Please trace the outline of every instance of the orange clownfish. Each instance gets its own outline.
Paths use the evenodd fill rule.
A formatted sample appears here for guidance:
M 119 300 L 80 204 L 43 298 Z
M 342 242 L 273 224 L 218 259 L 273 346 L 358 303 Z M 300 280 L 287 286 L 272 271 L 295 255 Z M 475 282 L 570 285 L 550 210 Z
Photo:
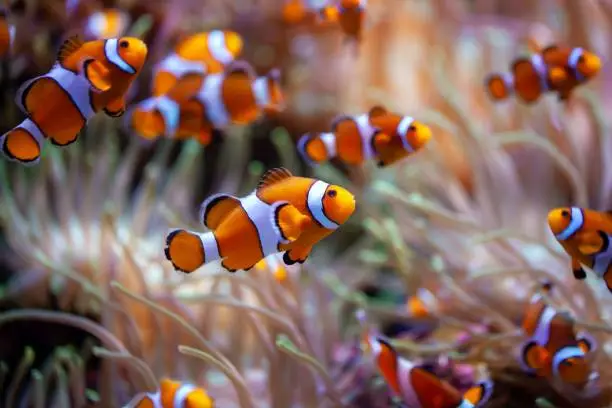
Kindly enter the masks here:
M 15 27 L 8 22 L 7 13 L 4 8 L 0 8 L 0 59 L 6 56 L 10 50 L 15 37 Z
M 212 128 L 204 126 L 201 119 L 198 116 L 200 110 L 199 106 L 192 106 L 191 112 L 189 106 L 181 106 L 168 95 L 164 95 L 144 100 L 135 106 L 131 111 L 129 118 L 129 126 L 141 137 L 148 140 L 155 139 L 162 135 L 179 140 L 194 138 L 200 142 L 203 146 L 207 146 L 212 140 Z
M 280 112 L 284 107 L 284 97 L 280 82 L 280 73 L 276 68 L 264 76 L 257 77 L 252 67 L 247 62 L 237 61 L 229 66 L 224 74 L 200 75 L 194 74 L 186 76 L 179 80 L 168 95 L 175 100 L 183 107 L 188 107 L 191 112 L 199 112 L 199 119 L 205 128 L 222 130 L 233 124 L 238 125 L 247 125 L 259 118 L 264 113 Z
M 367 0 L 340 0 L 338 8 L 338 21 L 342 30 L 349 40 L 353 39 L 358 42 L 361 41 L 362 32 L 364 24 Z
M 332 132 L 304 134 L 298 142 L 298 150 L 301 156 L 311 165 L 315 165 L 335 157 L 348 164 L 355 165 L 362 164 L 365 160 L 375 159 L 378 166 L 383 167 L 391 164 L 410 154 L 419 150 L 431 139 L 431 131 L 427 126 L 408 116 L 402 116 L 389 113 L 383 108 L 378 106 L 371 109 L 369 113 L 356 116 L 341 115 L 332 121 Z
M 545 48 L 541 52 L 535 53 L 529 57 L 519 58 L 513 62 L 510 73 L 490 75 L 486 81 L 486 89 L 493 100 L 504 100 L 514 93 L 522 100 L 527 103 L 533 103 L 543 94 L 549 92 L 556 92 L 560 100 L 567 100 L 575 88 L 593 78 L 601 69 L 601 60 L 597 55 L 582 48 L 559 47 L 554 45 Z
M 520 348 L 520 363 L 525 371 L 546 378 L 558 379 L 565 383 L 579 387 L 583 387 L 597 374 L 593 372 L 586 355 L 596 347 L 594 339 L 584 333 L 579 336 L 575 334 L 573 321 L 567 313 L 559 312 L 547 304 L 542 296 L 536 293 L 532 297 L 526 311 L 522 325 L 523 332 L 529 337 Z M 551 286 L 547 282 L 542 289 L 545 293 L 550 292 Z
M 120 37 L 126 32 L 130 23 L 130 17 L 126 12 L 116 9 L 108 9 L 92 13 L 87 20 L 85 30 L 88 36 L 97 39 L 104 39 Z
M 142 393 L 136 396 L 133 400 L 129 402 L 125 408 L 214 408 L 214 401 L 203 389 L 190 384 L 182 383 L 163 378 L 160 382 L 160 389 L 154 393 Z
M 406 303 L 406 310 L 411 318 L 423 318 L 431 316 L 434 313 L 438 311 L 438 302 L 434 295 L 428 290 L 420 287 L 415 295 L 410 297 Z
M 28 117 L 21 124 L 0 137 L 0 147 L 7 158 L 26 164 L 39 162 L 43 140 L 48 139 L 56 145 L 65 146 L 74 142 L 89 119 L 101 110 L 111 117 L 121 116 L 125 111 L 125 96 L 132 82 L 138 75 L 145 61 L 147 54 L 147 46 L 139 39 L 130 37 L 84 42 L 76 35 L 65 41 L 60 48 L 58 55 L 58 61 L 48 73 L 30 80 L 23 84 L 17 93 L 16 102 L 20 108 Z
M 313 179 L 294 176 L 285 168 L 276 168 L 265 173 L 254 191 L 246 197 L 239 198 L 226 194 L 217 194 L 210 197 L 202 204 L 200 221 L 213 232 L 201 234 L 180 229 L 172 231 L 166 238 L 165 254 L 176 270 L 191 273 L 206 263 L 222 259 L 222 265 L 227 271 L 248 270 L 268 255 L 283 252 L 283 261 L 288 265 L 305 262 L 315 244 L 333 232 L 351 216 L 355 209 L 355 197 L 344 188 Z
M 480 407 L 489 400 L 493 392 L 493 384 L 489 381 L 483 381 L 472 387 L 462 395 L 456 388 L 420 367 L 418 367 L 408 360 L 400 357 L 392 345 L 383 339 L 366 334 L 362 341 L 366 354 L 372 355 L 375 360 L 375 364 L 386 382 L 395 394 L 410 408 L 471 408 Z
M 214 31 L 195 34 L 185 38 L 176 45 L 175 51 L 162 60 L 155 69 L 152 92 L 153 96 L 163 95 L 173 87 L 177 80 L 190 73 L 205 74 L 217 74 L 223 72 L 225 66 L 233 62 L 242 51 L 244 43 L 241 36 L 237 32 L 214 30 Z
M 333 23 L 338 22 L 339 13 L 337 8 L 332 5 L 312 5 L 312 1 L 304 0 L 287 0 L 283 6 L 283 11 L 282 13 L 284 22 L 288 24 L 298 24 L 305 20 L 307 16 L 312 15 L 316 16 L 316 21 L 320 23 Z
M 593 210 L 575 207 L 553 209 L 549 212 L 548 217 L 549 228 L 565 251 L 571 258 L 571 266 L 574 277 L 579 280 L 586 279 L 586 273 L 581 265 L 587 266 L 600 278 L 604 280 L 608 288 L 612 293 L 612 247 L 610 243 L 612 236 L 612 212 L 600 212 Z
M 259 270 L 272 272 L 277 282 L 283 282 L 287 280 L 288 274 L 287 265 L 284 264 L 282 260 L 277 254 L 273 254 L 263 259 L 256 264 L 255 265 L 255 269 Z

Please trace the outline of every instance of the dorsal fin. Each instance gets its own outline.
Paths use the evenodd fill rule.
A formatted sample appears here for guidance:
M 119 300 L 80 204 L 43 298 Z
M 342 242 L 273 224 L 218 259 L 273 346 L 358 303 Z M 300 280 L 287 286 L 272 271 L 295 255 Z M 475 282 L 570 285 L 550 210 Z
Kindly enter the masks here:
M 291 172 L 285 168 L 282 167 L 278 168 L 274 168 L 269 170 L 264 173 L 259 182 L 256 189 L 258 191 L 266 187 L 270 186 L 293 176 Z
M 368 115 L 371 119 L 378 116 L 382 116 L 386 114 L 387 114 L 387 112 L 386 108 L 381 105 L 375 105 L 369 110 Z
M 66 39 L 59 48 L 57 58 L 59 63 L 61 63 L 68 57 L 81 48 L 84 42 L 80 36 L 81 35 L 75 34 Z

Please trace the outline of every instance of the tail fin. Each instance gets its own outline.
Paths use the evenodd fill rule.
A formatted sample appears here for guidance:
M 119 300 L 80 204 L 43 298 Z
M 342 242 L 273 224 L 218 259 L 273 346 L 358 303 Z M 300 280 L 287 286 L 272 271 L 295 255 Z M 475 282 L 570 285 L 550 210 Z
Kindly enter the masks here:
M 485 83 L 487 92 L 493 100 L 498 101 L 506 99 L 513 94 L 514 84 L 513 78 L 511 74 L 491 74 L 487 79 Z
M 303 159 L 308 163 L 313 166 L 329 160 L 335 156 L 335 135 L 332 133 L 306 133 L 298 140 L 298 150 Z
M 30 119 L 25 119 L 22 123 L 0 137 L 0 147 L 3 153 L 9 160 L 19 162 L 25 165 L 33 165 L 38 163 L 40 158 L 44 136 L 42 132 L 36 124 Z
M 464 399 L 468 401 L 474 405 L 474 407 L 479 408 L 481 407 L 489 401 L 493 393 L 493 388 L 494 386 L 492 381 L 488 380 L 477 383 L 469 389 L 464 393 Z
M 205 264 L 220 259 L 219 248 L 213 232 L 201 234 L 180 229 L 177 229 L 170 232 L 166 238 L 166 246 L 164 250 L 166 258 L 170 261 L 175 269 L 180 272 L 189 273 L 193 272 Z

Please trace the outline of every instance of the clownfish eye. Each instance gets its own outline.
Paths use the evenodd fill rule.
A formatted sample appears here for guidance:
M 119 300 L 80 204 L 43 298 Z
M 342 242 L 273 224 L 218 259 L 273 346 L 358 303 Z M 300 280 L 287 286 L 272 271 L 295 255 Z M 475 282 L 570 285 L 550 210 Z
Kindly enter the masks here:
M 564 217 L 569 217 L 570 215 L 570 213 L 568 211 L 564 210 L 561 213 L 561 215 Z
M 333 198 L 334 196 L 335 198 L 337 194 L 336 190 L 332 189 L 327 192 L 327 196 Z
M 119 44 L 120 47 L 123 48 L 128 48 L 129 44 L 130 43 L 126 40 L 122 40 Z
M 569 360 L 563 360 L 561 363 L 563 366 L 570 367 L 573 365 L 573 361 Z
M 585 62 L 585 58 L 584 55 L 582 55 L 578 58 L 577 63 L 581 64 Z
M 414 125 L 410 125 L 412 126 L 409 126 L 408 131 L 415 132 L 416 132 L 417 129 L 416 128 Z

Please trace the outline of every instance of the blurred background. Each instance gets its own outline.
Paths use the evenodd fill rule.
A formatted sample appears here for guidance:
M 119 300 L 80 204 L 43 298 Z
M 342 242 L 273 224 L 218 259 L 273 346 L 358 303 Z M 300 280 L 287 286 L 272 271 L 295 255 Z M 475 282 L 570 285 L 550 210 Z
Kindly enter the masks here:
M 603 211 L 612 207 L 612 181 L 609 109 L 612 2 L 605 0 L 371 0 L 367 3 L 361 42 L 349 41 L 337 24 L 319 24 L 313 12 L 299 21 L 288 21 L 283 0 L 73 1 L 69 13 L 65 0 L 4 1 L 15 32 L 11 54 L 3 59 L 0 74 L 0 132 L 8 131 L 23 119 L 13 100 L 18 87 L 26 80 L 50 70 L 61 42 L 71 34 L 84 32 L 92 12 L 117 7 L 129 17 L 127 33 L 144 39 L 149 47 L 148 61 L 128 97 L 130 107 L 149 97 L 154 65 L 171 52 L 179 37 L 215 29 L 235 30 L 245 42 L 239 59 L 250 62 L 260 76 L 278 67 L 286 103 L 285 109 L 244 126 L 215 131 L 212 142 L 204 147 L 194 140 L 141 139 L 126 120 L 95 115 L 74 145 L 64 148 L 46 145 L 40 165 L 27 168 L 5 160 L 0 163 L 0 397 L 2 407 L 118 407 L 165 376 L 205 387 L 220 407 L 390 407 L 394 399 L 373 368 L 359 362 L 359 327 L 353 313 L 363 307 L 373 328 L 397 341 L 403 356 L 420 362 L 461 390 L 480 378 L 494 378 L 499 385 L 489 406 L 527 408 L 548 401 L 558 407 L 609 406 L 607 329 L 592 332 L 601 345 L 596 360 L 603 384 L 595 396 L 578 396 L 521 374 L 514 356 L 518 343 L 516 335 L 527 300 L 539 278 L 553 279 L 560 287 L 556 303 L 585 323 L 608 327 L 610 297 L 601 282 L 589 277 L 586 284 L 572 279 L 568 259 L 549 233 L 545 216 L 550 208 L 574 204 Z M 200 203 L 212 193 L 248 194 L 266 169 L 277 167 L 344 186 L 357 196 L 358 209 L 348 223 L 318 245 L 306 265 L 288 267 L 288 280 L 275 279 L 271 267 L 233 275 L 210 267 L 188 276 L 174 272 L 162 253 L 167 228 L 187 227 L 198 231 L 197 214 Z M 302 133 L 327 131 L 335 115 L 364 113 L 377 104 L 431 126 L 433 141 L 422 151 L 384 170 L 371 163 L 352 167 L 336 161 L 312 169 L 298 157 L 295 145 Z M 529 107 L 513 99 L 496 104 L 485 94 L 484 81 L 489 73 L 507 71 L 515 58 L 529 53 L 529 42 L 587 48 L 602 57 L 602 71 L 565 104 L 548 94 Z M 434 294 L 436 312 L 421 318 L 411 317 L 407 301 L 423 288 Z M 201 360 L 178 351 L 179 344 L 205 351 L 213 360 Z M 455 346 L 459 338 L 470 338 L 464 351 Z M 278 346 L 279 335 L 292 345 Z

